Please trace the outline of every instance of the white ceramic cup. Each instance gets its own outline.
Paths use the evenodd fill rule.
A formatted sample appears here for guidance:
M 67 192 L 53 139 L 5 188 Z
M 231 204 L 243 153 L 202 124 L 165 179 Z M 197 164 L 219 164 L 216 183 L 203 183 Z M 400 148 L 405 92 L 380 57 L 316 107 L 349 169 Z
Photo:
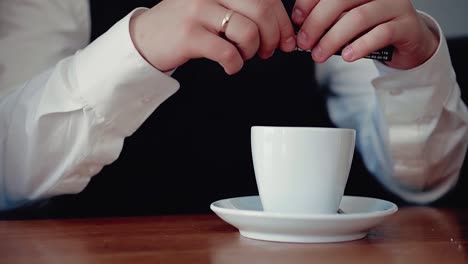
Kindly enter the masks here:
M 343 195 L 352 161 L 355 145 L 355 130 L 338 128 L 298 127 L 271 127 L 253 126 L 251 130 L 251 143 L 254 168 L 257 185 L 264 211 L 295 214 L 336 214 Z

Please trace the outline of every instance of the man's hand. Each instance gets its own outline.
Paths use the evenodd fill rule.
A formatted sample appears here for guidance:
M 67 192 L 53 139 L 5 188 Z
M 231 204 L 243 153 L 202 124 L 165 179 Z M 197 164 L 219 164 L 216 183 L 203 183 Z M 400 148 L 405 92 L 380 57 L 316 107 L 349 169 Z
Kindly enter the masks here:
M 324 62 L 339 49 L 349 43 L 342 52 L 342 56 L 345 61 L 352 62 L 386 46 L 393 45 L 395 49 L 392 61 L 385 63 L 389 66 L 400 69 L 409 69 L 419 66 L 433 55 L 438 46 L 439 37 L 429 29 L 412 5 L 409 0 L 297 0 L 293 12 L 292 18 L 295 23 L 302 26 L 297 36 L 297 41 L 299 48 L 307 50 L 312 48 L 312 58 L 317 62 Z
M 237 73 L 242 67 L 244 61 L 249 59 L 257 53 L 263 58 L 267 58 L 271 56 L 276 48 L 280 47 L 285 52 L 293 51 L 296 46 L 292 24 L 280 0 L 165 0 L 151 9 L 133 17 L 130 23 L 130 31 L 134 44 L 142 56 L 155 67 L 163 72 L 176 68 L 191 59 L 204 57 L 219 63 L 228 74 Z M 234 11 L 225 28 L 225 32 L 220 32 L 222 22 L 230 10 Z

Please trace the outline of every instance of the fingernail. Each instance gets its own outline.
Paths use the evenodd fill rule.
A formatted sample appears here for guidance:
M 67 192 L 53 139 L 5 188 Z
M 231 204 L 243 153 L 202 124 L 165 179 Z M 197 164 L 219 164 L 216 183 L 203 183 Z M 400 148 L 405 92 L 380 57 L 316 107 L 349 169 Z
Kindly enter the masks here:
M 269 58 L 274 54 L 275 50 L 272 51 L 268 53 L 266 52 L 262 52 L 260 56 L 262 59 L 267 59 Z
M 287 45 L 292 44 L 296 41 L 295 40 L 293 36 L 292 36 L 288 38 L 287 38 L 285 42 L 285 44 L 289 44 Z
M 295 38 L 292 36 L 288 38 L 284 41 L 283 46 L 283 48 L 287 49 L 287 51 L 296 47 Z
M 275 51 L 275 49 L 271 51 L 271 53 L 266 57 L 269 58 L 272 56 L 273 56 L 273 55 Z
M 353 59 L 354 53 L 353 48 L 350 46 L 348 46 L 344 48 L 341 55 L 345 60 L 349 60 L 348 61 Z
M 322 48 L 318 45 L 315 47 L 314 48 L 312 52 L 312 55 L 315 60 L 319 60 L 319 62 L 322 58 L 323 54 Z
M 303 31 L 300 31 L 298 34 L 297 40 L 300 45 L 305 48 L 308 44 L 307 41 L 308 43 L 308 38 L 307 34 Z
M 293 15 L 293 19 L 296 24 L 302 24 L 302 23 L 304 19 L 304 14 L 300 9 L 296 7 L 295 9 L 294 7 Z

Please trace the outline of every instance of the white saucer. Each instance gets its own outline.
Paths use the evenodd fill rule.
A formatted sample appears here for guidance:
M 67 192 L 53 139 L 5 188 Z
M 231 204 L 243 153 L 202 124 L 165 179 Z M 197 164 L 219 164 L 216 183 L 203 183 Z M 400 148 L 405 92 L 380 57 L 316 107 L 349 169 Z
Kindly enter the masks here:
M 381 223 L 384 219 L 396 212 L 398 208 L 395 204 L 387 201 L 373 198 L 347 196 L 343 196 L 340 207 L 346 214 L 320 214 L 310 215 L 286 214 L 267 212 L 263 211 L 259 196 L 247 196 L 220 200 L 212 203 L 210 207 L 220 218 L 237 228 L 242 236 L 254 239 L 282 242 L 311 243 L 340 242 L 360 239 L 366 236 L 369 230 Z

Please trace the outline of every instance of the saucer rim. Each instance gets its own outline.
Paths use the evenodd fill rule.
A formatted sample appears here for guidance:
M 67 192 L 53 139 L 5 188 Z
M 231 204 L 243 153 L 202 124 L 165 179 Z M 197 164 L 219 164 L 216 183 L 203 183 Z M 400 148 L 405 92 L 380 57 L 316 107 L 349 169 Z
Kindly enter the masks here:
M 383 199 L 371 197 L 360 196 L 344 195 L 343 198 L 346 197 L 357 199 L 370 199 L 389 204 L 391 207 L 385 210 L 380 210 L 368 212 L 337 214 L 294 214 L 288 213 L 268 212 L 256 210 L 252 210 L 228 208 L 218 206 L 217 203 L 234 199 L 238 199 L 255 198 L 260 199 L 259 195 L 251 195 L 249 196 L 242 196 L 222 199 L 215 201 L 210 204 L 210 209 L 215 213 L 219 212 L 220 213 L 242 215 L 252 217 L 264 217 L 282 219 L 292 219 L 299 220 L 303 219 L 305 220 L 309 219 L 324 220 L 331 220 L 342 219 L 347 220 L 366 219 L 384 217 L 394 214 L 398 211 L 398 206 L 394 203 Z

